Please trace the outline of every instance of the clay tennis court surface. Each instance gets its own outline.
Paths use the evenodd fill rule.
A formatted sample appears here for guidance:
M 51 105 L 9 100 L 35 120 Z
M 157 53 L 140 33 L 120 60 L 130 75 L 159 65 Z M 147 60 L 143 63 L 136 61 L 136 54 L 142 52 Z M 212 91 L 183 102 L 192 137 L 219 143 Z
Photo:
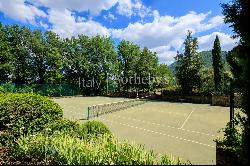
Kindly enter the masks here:
M 216 137 L 221 135 L 218 131 L 225 126 L 229 119 L 229 108 L 227 107 L 211 106 L 207 104 L 175 103 L 168 102 L 148 101 L 147 103 L 134 107 L 101 116 L 90 120 L 99 120 L 106 124 L 117 138 L 122 139 L 126 139 L 133 143 L 144 144 L 147 150 L 153 150 L 158 153 L 162 154 L 166 153 L 189 161 L 193 164 L 215 164 L 216 155 L 215 142 L 213 141 Z M 88 106 L 113 102 L 127 100 L 123 98 L 93 97 L 74 97 L 70 98 L 56 98 L 55 101 L 61 105 L 64 110 L 64 115 L 66 118 L 78 120 L 82 122 L 86 122 L 87 110 Z

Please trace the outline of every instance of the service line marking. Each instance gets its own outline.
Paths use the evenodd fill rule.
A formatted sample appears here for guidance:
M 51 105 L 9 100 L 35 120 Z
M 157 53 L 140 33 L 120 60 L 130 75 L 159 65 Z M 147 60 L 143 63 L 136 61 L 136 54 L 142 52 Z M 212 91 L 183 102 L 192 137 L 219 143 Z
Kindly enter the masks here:
M 183 123 L 179 129 L 182 129 L 188 120 L 191 115 L 194 111 L 195 110 L 192 110 Z
M 186 139 L 181 137 L 170 135 L 168 134 L 155 131 L 142 128 L 135 126 L 133 126 L 128 124 L 117 122 L 116 122 L 102 118 L 99 117 L 99 119 L 103 120 L 104 121 L 108 122 L 112 124 L 114 123 L 129 127 L 145 131 L 146 132 L 148 132 L 161 135 L 169 137 L 176 139 L 180 139 L 178 140 L 194 143 L 199 145 L 206 146 L 211 148 L 215 148 L 215 146 L 199 142 L 194 140 Z
M 113 114 L 110 114 L 110 116 L 112 116 L 123 119 L 128 120 L 136 121 L 139 122 L 147 124 L 152 125 L 160 126 L 170 128 L 184 131 L 198 134 L 203 135 L 214 137 L 216 137 L 216 135 L 207 133 L 205 133 L 197 131 L 185 129 L 182 128 L 182 129 L 176 127 L 163 124 L 156 123 L 148 121 L 138 119 L 126 117 L 121 116 Z

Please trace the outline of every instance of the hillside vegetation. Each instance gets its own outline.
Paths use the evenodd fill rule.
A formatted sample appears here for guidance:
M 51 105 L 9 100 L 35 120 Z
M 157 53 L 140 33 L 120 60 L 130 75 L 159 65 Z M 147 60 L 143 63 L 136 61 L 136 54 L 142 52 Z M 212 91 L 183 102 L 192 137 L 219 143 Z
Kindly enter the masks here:
M 213 65 L 212 67 L 212 51 L 203 51 L 198 53 L 201 55 L 202 59 L 202 63 L 203 63 L 205 68 L 208 69 L 212 69 Z M 222 56 L 222 60 L 225 65 L 228 66 L 226 59 L 227 53 L 229 52 L 225 51 L 222 51 L 221 56 Z M 169 69 L 174 73 L 175 73 L 175 68 L 177 63 L 175 62 L 169 65 Z

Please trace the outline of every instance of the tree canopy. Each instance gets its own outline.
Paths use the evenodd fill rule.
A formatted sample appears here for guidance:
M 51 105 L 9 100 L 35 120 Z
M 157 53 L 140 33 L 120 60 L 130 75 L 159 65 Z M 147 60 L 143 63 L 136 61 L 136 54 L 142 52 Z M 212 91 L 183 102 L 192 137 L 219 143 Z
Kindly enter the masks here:
M 150 78 L 157 77 L 166 77 L 171 80 L 172 75 L 162 73 L 168 73 L 168 69 L 167 65 L 160 64 L 158 59 L 156 53 L 151 51 L 146 47 L 142 49 L 137 45 L 131 42 L 123 40 L 116 46 L 111 38 L 99 35 L 90 37 L 83 35 L 78 35 L 77 37 L 61 38 L 55 33 L 50 31 L 44 32 L 40 30 L 34 30 L 16 25 L 0 25 L 0 83 L 31 84 L 68 84 L 78 86 L 84 82 L 90 81 L 94 80 L 96 84 L 88 87 L 81 85 L 81 89 L 84 94 L 104 94 L 110 91 L 148 91 L 157 88 Z M 160 67 L 162 72 L 156 72 Z M 143 84 L 141 80 L 147 80 Z M 166 83 L 164 86 L 168 86 Z

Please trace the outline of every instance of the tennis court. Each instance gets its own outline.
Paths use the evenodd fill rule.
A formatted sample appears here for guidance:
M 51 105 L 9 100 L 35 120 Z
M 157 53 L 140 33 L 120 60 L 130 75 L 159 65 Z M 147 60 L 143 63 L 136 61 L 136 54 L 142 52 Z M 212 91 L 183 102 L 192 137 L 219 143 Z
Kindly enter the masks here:
M 88 106 L 96 105 L 99 104 L 103 104 L 107 103 L 123 101 L 129 99 L 121 98 L 115 98 L 103 97 L 99 97 L 93 96 L 95 97 L 73 97 L 57 98 L 53 98 L 53 100 L 59 104 L 63 108 L 64 112 L 64 117 L 71 119 L 78 120 L 86 120 L 87 118 L 87 110 Z
M 92 120 L 99 120 L 103 122 L 109 127 L 116 137 L 120 139 L 127 139 L 132 142 L 140 144 L 145 144 L 146 149 L 150 150 L 151 149 L 161 154 L 167 153 L 191 161 L 192 164 L 215 164 L 215 144 L 213 140 L 221 134 L 217 133 L 219 129 L 223 128 L 229 120 L 229 108 L 223 107 L 211 106 L 207 104 L 174 103 L 169 102 L 148 101 L 146 103 L 133 107 L 100 116 Z M 71 98 L 67 98 L 53 99 L 64 108 L 64 116 L 68 118 L 80 120 L 86 120 L 87 106 L 127 100 L 122 98 L 92 97 L 75 97 Z

